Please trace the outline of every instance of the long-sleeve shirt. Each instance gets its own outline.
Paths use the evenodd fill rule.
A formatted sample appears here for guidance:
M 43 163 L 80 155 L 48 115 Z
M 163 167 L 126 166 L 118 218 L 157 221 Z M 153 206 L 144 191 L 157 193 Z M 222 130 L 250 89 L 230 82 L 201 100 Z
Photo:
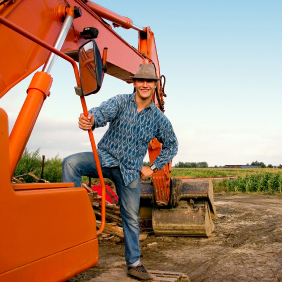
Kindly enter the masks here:
M 101 127 L 105 126 L 108 122 L 110 123 L 108 129 L 98 144 L 98 153 L 102 160 L 102 167 L 115 167 L 119 166 L 124 181 L 127 186 L 132 181 L 137 177 L 141 170 L 143 165 L 143 159 L 146 154 L 149 142 L 156 137 L 162 144 L 162 150 L 153 163 L 160 170 L 165 165 L 171 161 L 178 151 L 178 142 L 172 126 L 168 119 L 152 101 L 150 105 L 138 113 L 137 106 L 135 99 L 135 93 L 130 94 L 118 95 L 104 102 L 99 107 L 91 108 L 88 112 L 94 115 L 95 124 L 95 128 Z

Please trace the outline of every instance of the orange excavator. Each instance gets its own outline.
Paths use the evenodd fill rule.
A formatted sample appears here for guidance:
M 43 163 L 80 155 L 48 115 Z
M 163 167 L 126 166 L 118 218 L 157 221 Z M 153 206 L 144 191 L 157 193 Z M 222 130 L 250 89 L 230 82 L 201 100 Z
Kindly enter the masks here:
M 1 58 L 0 63 L 0 98 L 4 96 L 11 88 L 42 66 L 42 70 L 35 73 L 27 90 L 27 96 L 9 136 L 8 117 L 4 109 L 0 108 L 0 224 L 2 228 L 0 234 L 0 282 L 21 281 L 65 281 L 88 268 L 98 263 L 98 244 L 97 235 L 103 231 L 105 220 L 105 186 L 100 168 L 99 177 L 102 188 L 102 216 L 100 229 L 96 231 L 96 221 L 88 195 L 84 188 L 75 188 L 73 183 L 48 183 L 14 184 L 11 180 L 18 162 L 22 155 L 45 100 L 50 98 L 50 90 L 53 78 L 51 76 L 52 68 L 58 56 L 68 61 L 75 72 L 76 83 L 75 92 L 80 98 L 84 114 L 88 114 L 84 96 L 97 93 L 102 86 L 103 78 L 105 73 L 129 83 L 140 63 L 154 64 L 157 76 L 161 77 L 154 35 L 149 27 L 141 28 L 133 24 L 132 20 L 121 16 L 90 1 L 82 0 L 0 0 L 0 31 L 2 39 L 0 45 Z M 153 175 L 153 182 L 142 182 L 140 219 L 152 219 L 155 234 L 180 235 L 200 235 L 209 236 L 213 229 L 212 216 L 215 212 L 211 182 L 182 182 L 179 178 L 171 179 L 171 163 Z M 138 31 L 139 37 L 138 50 L 131 46 L 115 32 L 108 22 L 112 22 L 114 27 L 132 28 Z M 164 113 L 164 78 L 159 83 L 152 99 Z M 152 140 L 148 148 L 150 161 L 154 160 L 161 150 L 161 144 L 156 140 Z M 100 167 L 99 160 L 92 131 L 88 131 L 97 167 Z

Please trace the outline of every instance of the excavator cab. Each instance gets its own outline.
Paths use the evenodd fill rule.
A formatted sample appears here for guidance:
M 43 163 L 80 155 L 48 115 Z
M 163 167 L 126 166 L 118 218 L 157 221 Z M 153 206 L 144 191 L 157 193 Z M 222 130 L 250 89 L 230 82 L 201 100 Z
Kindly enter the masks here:
M 11 184 L 8 124 L 8 117 L 4 110 L 0 109 L 0 195 L 0 223 L 1 227 L 0 238 L 0 282 L 33 281 L 64 281 L 98 263 L 98 242 L 96 234 L 96 223 L 95 216 L 85 188 L 74 188 L 74 183 L 44 183 L 22 184 Z

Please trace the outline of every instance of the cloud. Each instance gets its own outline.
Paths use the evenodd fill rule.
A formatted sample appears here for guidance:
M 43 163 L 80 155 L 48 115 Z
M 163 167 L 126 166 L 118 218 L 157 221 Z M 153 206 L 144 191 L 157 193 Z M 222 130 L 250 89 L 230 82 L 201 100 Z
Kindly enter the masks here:
M 35 126 L 27 145 L 28 150 L 35 150 L 40 148 L 40 153 L 46 156 L 46 158 L 51 158 L 57 155 L 61 158 L 63 158 L 71 154 L 84 151 L 92 151 L 89 139 L 88 133 L 79 129 L 76 122 L 71 122 L 59 121 L 55 122 L 44 119 L 38 121 Z M 96 146 L 100 140 L 105 132 L 107 128 L 106 127 L 97 129 L 93 132 Z
M 268 164 L 279 165 L 282 161 L 281 145 L 282 135 L 282 129 L 273 123 L 265 127 L 262 123 L 251 126 L 249 122 L 228 126 L 218 123 L 213 125 L 208 122 L 196 125 L 192 123 L 188 125 L 186 130 L 176 126 L 175 130 L 179 141 L 179 151 L 173 162 L 174 164 L 180 161 L 187 162 L 193 162 L 206 161 L 211 166 L 217 165 L 238 164 L 245 164 L 257 160 L 262 161 Z

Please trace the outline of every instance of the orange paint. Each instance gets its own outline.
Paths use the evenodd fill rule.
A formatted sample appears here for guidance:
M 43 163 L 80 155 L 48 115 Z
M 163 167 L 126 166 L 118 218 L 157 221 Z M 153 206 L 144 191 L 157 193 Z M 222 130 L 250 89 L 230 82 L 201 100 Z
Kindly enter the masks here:
M 27 97 L 18 117 L 11 133 L 10 138 L 10 176 L 13 176 L 17 164 L 22 155 L 34 126 L 44 101 L 49 92 L 52 83 L 52 79 L 50 75 L 46 73 L 42 72 L 37 72 L 34 76 L 27 91 Z
M 0 282 L 64 281 L 98 263 L 98 245 L 97 234 L 101 233 L 104 225 L 102 220 L 100 231 L 96 232 L 96 219 L 85 188 L 74 188 L 74 183 L 47 183 L 25 184 L 11 184 L 11 177 L 27 143 L 45 100 L 49 94 L 53 79 L 49 74 L 39 71 L 34 76 L 27 91 L 27 96 L 10 136 L 8 134 L 8 117 L 4 110 L 0 110 L 0 224 L 3 228 L 0 234 Z M 140 63 L 154 63 L 159 77 L 159 64 L 155 45 L 154 34 L 146 27 L 142 32 L 146 33 L 146 38 L 142 38 L 142 52 L 138 51 L 119 36 L 99 16 L 109 17 L 117 23 L 126 28 L 132 28 L 132 21 L 90 2 L 86 4 L 78 0 L 68 0 L 70 7 L 66 7 L 66 0 L 48 0 L 42 1 L 22 0 L 8 2 L 0 8 L 0 31 L 2 39 L 0 46 L 1 57 L 0 98 L 10 89 L 46 62 L 51 51 L 71 63 L 74 70 L 77 86 L 81 87 L 78 69 L 75 61 L 62 52 L 76 50 L 86 41 L 79 36 L 83 28 L 89 26 L 95 26 L 99 31 L 99 35 L 96 40 L 100 51 L 107 47 L 109 51 L 103 55 L 103 65 L 107 63 L 107 73 L 127 82 L 131 82 L 130 75 L 134 74 Z M 53 47 L 62 27 L 62 20 L 66 13 L 73 16 L 73 6 L 79 6 L 82 10 L 82 17 L 75 19 L 60 52 Z M 165 191 L 161 195 L 166 199 L 169 167 L 160 173 L 162 177 L 157 180 L 163 185 Z M 89 132 L 94 155 L 98 168 L 100 166 L 93 134 Z M 105 212 L 105 191 L 102 173 L 100 168 L 99 177 L 103 187 L 102 201 L 103 219 Z M 87 108 L 84 98 L 82 98 L 83 111 L 87 115 Z M 159 151 L 159 147 L 154 153 L 150 153 L 150 158 L 155 158 Z M 26 18 L 31 11 L 33 16 Z
M 0 108 L 0 180 L 0 223 L 3 228 L 0 234 L 0 282 L 29 281 L 43 281 L 42 277 L 49 277 L 49 281 L 55 281 L 66 280 L 76 274 L 98 263 L 98 244 L 96 236 L 96 230 L 95 217 L 87 193 L 84 188 L 73 188 L 73 183 L 59 184 L 39 183 L 33 184 L 38 187 L 31 188 L 31 184 L 11 184 L 10 175 L 10 167 L 8 125 L 8 118 L 4 110 Z

